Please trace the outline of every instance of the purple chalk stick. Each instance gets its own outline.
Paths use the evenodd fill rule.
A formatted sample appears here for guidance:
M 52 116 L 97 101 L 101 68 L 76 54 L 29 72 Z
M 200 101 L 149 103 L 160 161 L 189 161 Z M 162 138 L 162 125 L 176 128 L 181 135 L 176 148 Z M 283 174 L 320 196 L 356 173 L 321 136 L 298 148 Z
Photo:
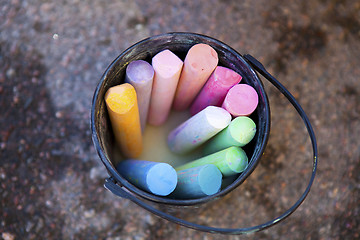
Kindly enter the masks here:
M 154 69 L 148 62 L 141 60 L 136 60 L 129 63 L 126 69 L 126 74 L 125 81 L 131 84 L 135 89 L 137 96 L 138 105 L 141 125 L 142 130 L 143 132 L 146 124 L 149 107 L 150 100 L 152 89 L 154 73 Z

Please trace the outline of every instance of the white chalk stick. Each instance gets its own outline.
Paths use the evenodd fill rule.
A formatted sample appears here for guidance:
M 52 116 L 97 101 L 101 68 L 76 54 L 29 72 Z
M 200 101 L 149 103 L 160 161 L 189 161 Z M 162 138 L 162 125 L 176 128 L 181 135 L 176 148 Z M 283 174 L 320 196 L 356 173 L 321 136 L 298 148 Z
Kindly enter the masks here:
M 231 116 L 225 109 L 218 107 L 212 106 L 208 106 L 203 110 L 198 113 L 180 125 L 171 132 L 168 136 L 168 145 L 171 151 L 175 153 L 182 154 L 188 153 L 196 148 L 228 126 L 231 120 Z

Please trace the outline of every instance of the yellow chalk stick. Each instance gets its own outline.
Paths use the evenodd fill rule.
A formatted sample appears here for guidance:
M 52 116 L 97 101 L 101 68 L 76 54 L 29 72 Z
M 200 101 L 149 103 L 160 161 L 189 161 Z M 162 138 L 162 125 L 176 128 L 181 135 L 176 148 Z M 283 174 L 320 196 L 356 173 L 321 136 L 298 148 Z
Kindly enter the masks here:
M 105 95 L 105 100 L 107 107 L 108 112 L 111 123 L 116 141 L 122 152 L 126 157 L 131 158 L 137 158 L 141 153 L 143 148 L 140 121 L 137 100 L 136 92 L 133 86 L 127 83 L 125 83 L 120 85 L 109 88 Z

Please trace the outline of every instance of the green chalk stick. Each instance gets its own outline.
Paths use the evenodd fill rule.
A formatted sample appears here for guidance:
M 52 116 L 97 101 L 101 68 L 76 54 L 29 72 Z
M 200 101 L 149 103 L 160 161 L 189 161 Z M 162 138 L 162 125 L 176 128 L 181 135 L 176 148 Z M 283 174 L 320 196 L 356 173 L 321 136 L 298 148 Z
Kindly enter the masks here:
M 242 147 L 249 143 L 254 137 L 256 132 L 256 125 L 252 119 L 243 115 L 232 120 L 228 127 L 220 132 L 210 140 L 206 144 L 203 149 L 204 154 L 206 155 L 214 153 L 232 146 Z
M 176 168 L 175 170 L 178 171 L 208 164 L 214 164 L 221 172 L 225 176 L 230 176 L 241 172 L 245 170 L 248 164 L 248 159 L 246 154 L 244 150 L 239 147 L 234 147 L 234 146 L 201 158 L 190 162 Z

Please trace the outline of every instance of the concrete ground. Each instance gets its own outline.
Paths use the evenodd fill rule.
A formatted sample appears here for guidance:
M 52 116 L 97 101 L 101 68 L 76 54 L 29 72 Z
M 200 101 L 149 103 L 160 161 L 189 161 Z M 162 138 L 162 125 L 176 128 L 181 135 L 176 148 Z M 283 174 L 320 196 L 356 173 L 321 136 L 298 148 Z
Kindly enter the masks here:
M 352 0 L 281 1 L 277 0 L 221 0 L 195 1 L 183 0 L 173 1 L 123 0 L 119 1 L 61 0 L 0 0 L 0 186 L 0 239 L 14 239 L 245 239 L 360 239 L 360 137 L 360 2 Z M 297 98 L 310 118 L 317 136 L 319 151 L 319 163 L 317 175 L 310 193 L 299 209 L 284 221 L 264 231 L 244 236 L 225 236 L 191 230 L 158 218 L 128 200 L 118 198 L 102 187 L 107 174 L 93 147 L 89 125 L 89 119 L 92 96 L 101 75 L 114 58 L 130 45 L 146 37 L 171 31 L 182 31 L 202 33 L 223 41 L 241 53 L 250 53 L 261 61 Z M 181 215 L 187 220 L 219 227 L 248 227 L 275 218 L 292 205 L 304 190 L 311 172 L 312 162 L 311 146 L 301 119 L 277 90 L 264 80 L 271 104 L 272 117 L 271 136 L 261 162 L 246 182 L 220 200 L 194 210 L 185 209 Z

